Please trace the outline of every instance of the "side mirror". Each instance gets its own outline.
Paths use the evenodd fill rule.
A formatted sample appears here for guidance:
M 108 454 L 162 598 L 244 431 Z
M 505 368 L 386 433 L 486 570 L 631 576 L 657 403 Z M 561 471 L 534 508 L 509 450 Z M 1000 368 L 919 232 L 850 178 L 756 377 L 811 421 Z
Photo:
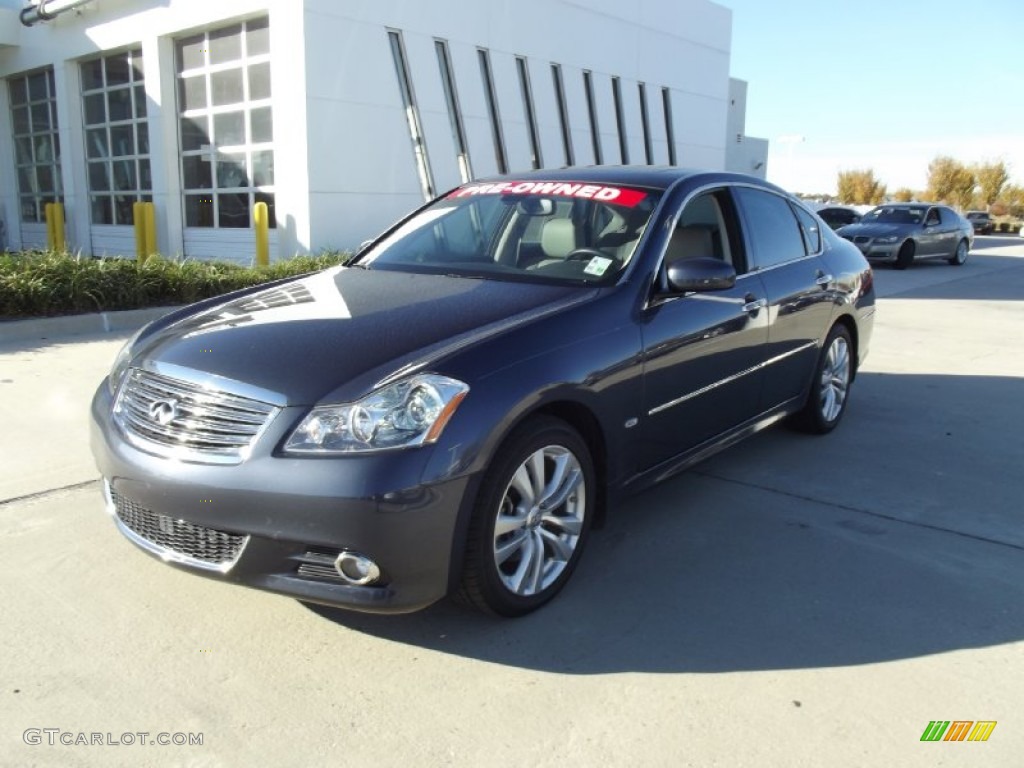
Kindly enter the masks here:
M 729 289 L 735 285 L 737 275 L 733 266 L 721 260 L 710 257 L 696 257 L 677 260 L 667 266 L 667 280 L 669 289 L 672 293 L 703 292 Z

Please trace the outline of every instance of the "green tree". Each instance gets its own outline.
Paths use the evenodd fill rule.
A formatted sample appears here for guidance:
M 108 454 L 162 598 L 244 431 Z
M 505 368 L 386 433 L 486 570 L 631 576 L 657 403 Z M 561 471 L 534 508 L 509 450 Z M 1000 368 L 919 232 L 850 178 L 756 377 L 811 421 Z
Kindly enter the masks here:
M 978 164 L 973 170 L 977 185 L 980 189 L 979 193 L 982 204 L 987 208 L 996 202 L 1009 179 L 1009 175 L 1005 165 L 1002 161 Z
M 1024 186 L 1013 184 L 1005 184 L 1001 192 L 999 202 L 1005 205 L 1011 215 L 1018 217 L 1024 217 Z
M 937 156 L 928 166 L 928 177 L 927 196 L 934 201 L 954 204 L 961 208 L 968 207 L 974 194 L 976 183 L 975 175 L 972 170 L 953 158 L 946 156 Z
M 914 191 L 907 187 L 900 187 L 893 194 L 893 199 L 898 202 L 910 202 L 914 200 L 916 196 Z
M 846 204 L 878 204 L 884 201 L 887 187 L 876 178 L 872 169 L 861 169 L 857 170 L 840 171 L 837 180 L 837 196 L 840 202 Z

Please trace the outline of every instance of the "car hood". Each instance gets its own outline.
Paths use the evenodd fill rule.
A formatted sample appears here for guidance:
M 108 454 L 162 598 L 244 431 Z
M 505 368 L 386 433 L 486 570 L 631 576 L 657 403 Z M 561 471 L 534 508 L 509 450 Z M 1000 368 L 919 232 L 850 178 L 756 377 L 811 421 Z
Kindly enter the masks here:
M 139 338 L 132 354 L 132 364 L 173 375 L 198 371 L 219 380 L 230 391 L 232 382 L 261 390 L 266 399 L 280 405 L 310 405 L 319 401 L 358 397 L 383 376 L 436 360 L 456 350 L 534 318 L 587 299 L 597 291 L 573 286 L 557 286 L 375 270 L 339 268 L 282 283 L 201 309 Z
M 916 229 L 916 225 L 911 224 L 889 223 L 858 223 L 845 226 L 839 229 L 838 232 L 841 236 L 850 237 L 856 236 L 879 237 L 891 235 L 904 235 L 908 234 Z

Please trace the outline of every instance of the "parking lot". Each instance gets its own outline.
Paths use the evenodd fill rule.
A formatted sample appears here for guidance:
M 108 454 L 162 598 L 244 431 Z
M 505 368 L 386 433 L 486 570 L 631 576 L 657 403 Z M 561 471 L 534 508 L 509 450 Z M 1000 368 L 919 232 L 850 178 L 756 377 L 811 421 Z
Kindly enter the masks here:
M 0 628 L 0 765 L 309 766 L 322 759 L 332 765 L 575 766 L 1020 766 L 1024 740 L 1024 238 L 979 237 L 965 267 L 923 263 L 905 271 L 876 269 L 879 308 L 871 353 L 855 384 L 845 422 L 830 436 L 814 439 L 777 427 L 614 509 L 608 525 L 591 539 L 577 574 L 557 601 L 525 619 L 498 622 L 444 603 L 410 616 L 377 617 L 330 610 L 207 580 L 163 566 L 122 539 L 103 510 L 86 436 L 88 401 L 126 334 L 4 341 L 0 331 L 0 578 L 6 603 Z M 997 721 L 988 742 L 920 742 L 933 720 Z M 159 734 L 202 734 L 202 744 L 148 744 Z M 26 744 L 27 729 L 58 729 L 55 743 Z

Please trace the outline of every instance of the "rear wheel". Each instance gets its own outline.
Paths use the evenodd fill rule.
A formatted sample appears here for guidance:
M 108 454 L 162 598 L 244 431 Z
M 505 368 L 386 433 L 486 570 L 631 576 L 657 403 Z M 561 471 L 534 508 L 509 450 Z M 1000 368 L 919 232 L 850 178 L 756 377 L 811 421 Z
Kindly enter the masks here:
M 964 264 L 967 260 L 969 252 L 969 245 L 967 239 L 965 238 L 960 240 L 954 253 L 948 260 L 951 265 L 960 266 Z
M 846 410 L 850 385 L 853 377 L 852 342 L 848 329 L 842 325 L 836 325 L 831 330 L 821 351 L 808 397 L 803 409 L 795 418 L 795 424 L 805 431 L 818 434 L 828 433 L 837 426 Z
M 916 247 L 914 241 L 908 240 L 903 243 L 898 252 L 895 264 L 895 268 L 901 270 L 905 269 L 911 265 L 914 259 Z
M 478 496 L 468 534 L 464 569 L 458 600 L 480 610 L 506 617 L 522 616 L 544 605 L 562 589 L 577 565 L 589 532 L 595 507 L 596 491 L 593 464 L 587 444 L 573 428 L 561 420 L 544 415 L 528 420 L 510 435 L 487 470 Z

